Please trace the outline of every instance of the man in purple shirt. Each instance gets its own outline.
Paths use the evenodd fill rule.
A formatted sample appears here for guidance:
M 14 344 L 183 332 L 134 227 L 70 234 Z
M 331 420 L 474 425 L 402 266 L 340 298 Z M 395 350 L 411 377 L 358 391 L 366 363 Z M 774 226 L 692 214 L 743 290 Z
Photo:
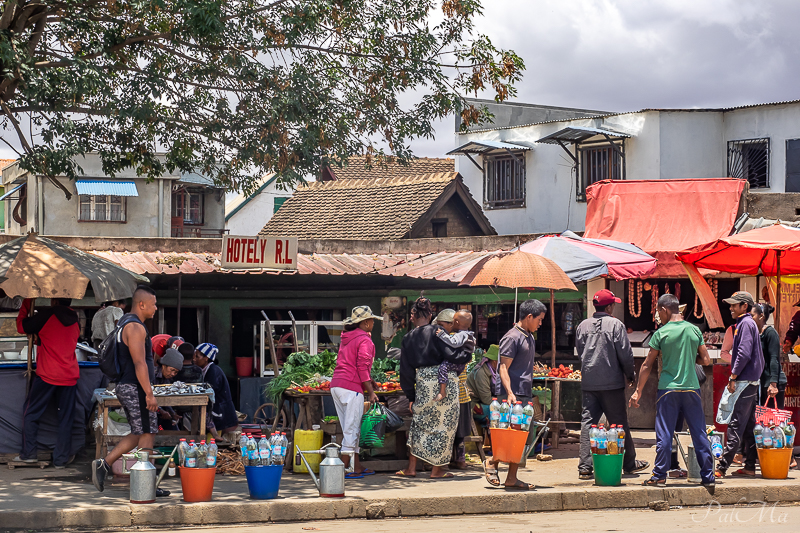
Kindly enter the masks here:
M 731 374 L 727 388 L 731 394 L 740 389 L 739 395 L 735 402 L 731 419 L 728 425 L 726 447 L 715 474 L 717 478 L 723 478 L 735 455 L 743 444 L 743 453 L 745 458 L 744 467 L 731 474 L 740 477 L 754 477 L 757 457 L 755 438 L 753 430 L 755 425 L 755 410 L 758 400 L 758 394 L 764 363 L 759 329 L 750 313 L 755 304 L 752 294 L 740 290 L 724 301 L 730 305 L 731 313 L 735 321 L 734 342 L 731 354 Z

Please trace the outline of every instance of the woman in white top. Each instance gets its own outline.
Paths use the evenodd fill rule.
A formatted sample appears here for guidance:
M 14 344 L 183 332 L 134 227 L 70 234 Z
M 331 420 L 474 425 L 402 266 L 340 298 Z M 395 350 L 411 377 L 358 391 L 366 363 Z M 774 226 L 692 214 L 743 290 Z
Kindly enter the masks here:
M 118 321 L 123 315 L 125 304 L 123 299 L 118 301 L 106 302 L 103 306 L 94 316 L 92 320 L 92 341 L 96 349 L 115 328 Z

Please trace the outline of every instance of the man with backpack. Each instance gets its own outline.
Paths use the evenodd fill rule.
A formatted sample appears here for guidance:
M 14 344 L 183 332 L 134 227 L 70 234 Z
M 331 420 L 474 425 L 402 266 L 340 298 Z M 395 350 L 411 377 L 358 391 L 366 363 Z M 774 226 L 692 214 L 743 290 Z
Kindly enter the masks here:
M 25 299 L 17 318 L 17 326 L 19 333 L 38 335 L 36 378 L 34 379 L 24 407 L 23 430 L 23 450 L 16 460 L 34 464 L 37 460 L 39 422 L 54 396 L 58 409 L 59 428 L 52 462 L 56 468 L 64 468 L 69 461 L 78 381 L 79 377 L 79 367 L 75 353 L 76 346 L 79 335 L 78 314 L 70 307 L 71 299 L 52 299 L 50 308 L 41 309 L 34 316 L 29 316 L 33 300 Z
M 131 311 L 119 320 L 116 330 L 112 334 L 120 340 L 115 346 L 116 361 L 119 374 L 115 391 L 117 397 L 122 405 L 132 432 L 123 438 L 106 457 L 92 461 L 92 481 L 98 491 L 103 492 L 105 479 L 111 470 L 111 465 L 124 454 L 136 447 L 140 449 L 153 449 L 154 437 L 158 430 L 157 413 L 158 405 L 152 389 L 152 384 L 155 378 L 155 365 L 150 335 L 143 322 L 153 318 L 157 309 L 155 292 L 150 287 L 139 285 L 133 295 Z M 169 492 L 158 488 L 156 496 L 168 496 Z

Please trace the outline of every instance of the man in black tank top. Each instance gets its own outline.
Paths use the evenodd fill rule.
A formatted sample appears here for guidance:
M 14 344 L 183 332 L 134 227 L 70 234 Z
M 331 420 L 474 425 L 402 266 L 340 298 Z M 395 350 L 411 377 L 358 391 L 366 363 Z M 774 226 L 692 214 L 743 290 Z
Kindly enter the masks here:
M 143 322 L 152 318 L 157 310 L 155 292 L 149 287 L 139 285 L 133 295 L 131 313 L 124 315 L 118 323 L 124 324 L 117 354 L 121 372 L 115 392 L 122 405 L 131 428 L 131 433 L 123 438 L 105 458 L 94 460 L 92 467 L 92 479 L 95 486 L 99 491 L 103 492 L 105 478 L 111 470 L 111 465 L 124 454 L 136 447 L 140 449 L 152 449 L 154 445 L 154 435 L 158 432 L 157 413 L 158 406 L 152 387 L 155 371 L 150 335 Z M 168 495 L 168 492 L 157 489 L 157 496 Z

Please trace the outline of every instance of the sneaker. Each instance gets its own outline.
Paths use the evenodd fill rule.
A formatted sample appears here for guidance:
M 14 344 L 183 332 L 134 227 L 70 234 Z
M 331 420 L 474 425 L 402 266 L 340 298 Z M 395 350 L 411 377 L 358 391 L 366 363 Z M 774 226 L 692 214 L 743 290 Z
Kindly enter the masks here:
M 624 473 L 627 474 L 631 474 L 645 470 L 649 469 L 650 465 L 647 461 L 636 460 L 635 464 L 635 468 L 631 470 L 625 470 Z
M 66 465 L 54 465 L 54 468 L 59 470 L 67 468 L 66 467 Z
M 103 492 L 105 479 L 111 469 L 105 459 L 101 459 L 93 460 L 92 465 L 92 481 L 95 487 L 99 492 Z
M 592 471 L 586 470 L 580 470 L 579 473 L 579 479 L 584 480 L 589 480 L 594 479 L 594 476 Z
M 39 460 L 35 458 L 30 458 L 24 459 L 19 455 L 12 460 L 15 462 L 31 463 L 35 463 Z
M 170 496 L 171 492 L 168 490 L 163 489 L 159 488 L 156 488 L 156 497 L 165 497 Z

